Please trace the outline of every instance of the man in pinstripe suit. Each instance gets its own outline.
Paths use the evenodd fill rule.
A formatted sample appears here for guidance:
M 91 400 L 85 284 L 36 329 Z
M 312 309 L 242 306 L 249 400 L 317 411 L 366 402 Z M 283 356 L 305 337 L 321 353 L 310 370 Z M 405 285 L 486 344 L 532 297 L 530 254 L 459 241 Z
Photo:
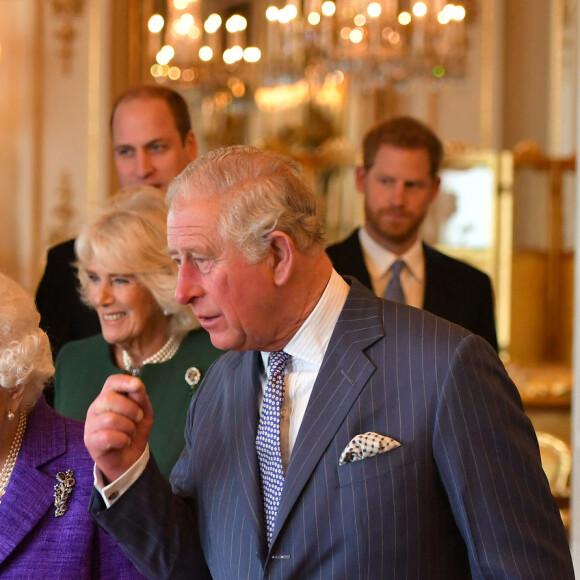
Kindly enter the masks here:
M 542 468 L 536 439 L 516 389 L 489 343 L 468 331 L 424 311 L 378 298 L 355 280 L 339 277 L 324 250 L 324 239 L 314 197 L 295 165 L 285 158 L 248 147 L 235 147 L 216 151 L 188 166 L 169 188 L 168 248 L 181 269 L 175 298 L 190 305 L 218 348 L 231 350 L 211 367 L 190 406 L 184 451 L 171 476 L 171 490 L 148 452 L 147 439 L 153 419 L 144 384 L 137 377 L 111 376 L 88 412 L 84 439 L 98 469 L 90 508 L 97 522 L 118 541 L 140 570 L 150 578 L 279 579 L 345 579 L 574 578 L 564 529 Z M 280 422 L 280 450 L 285 479 L 270 542 L 266 536 L 260 472 L 255 444 L 266 378 L 265 365 L 269 352 L 283 350 L 292 356 L 286 367 L 284 401 Z

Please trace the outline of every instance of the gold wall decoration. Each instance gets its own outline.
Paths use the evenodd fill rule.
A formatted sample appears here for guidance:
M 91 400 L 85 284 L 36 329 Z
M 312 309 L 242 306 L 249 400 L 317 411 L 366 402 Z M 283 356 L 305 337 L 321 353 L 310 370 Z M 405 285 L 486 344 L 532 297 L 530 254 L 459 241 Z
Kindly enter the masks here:
M 546 177 L 548 205 L 547 225 L 548 229 L 548 250 L 536 256 L 535 274 L 532 269 L 531 278 L 541 280 L 543 293 L 535 300 L 536 304 L 540 304 L 544 319 L 541 334 L 543 344 L 540 348 L 542 360 L 570 363 L 571 356 L 573 305 L 571 277 L 573 280 L 573 255 L 565 248 L 563 234 L 564 199 L 563 199 L 565 175 L 575 176 L 576 168 L 576 155 L 551 156 L 545 153 L 536 142 L 529 140 L 522 140 L 513 149 L 515 174 L 522 170 L 532 170 Z M 526 257 L 529 261 L 531 252 L 518 251 L 518 258 L 522 264 Z M 527 281 L 525 289 L 529 292 L 531 282 Z M 526 203 L 525 193 L 522 192 L 522 202 Z
M 54 245 L 65 240 L 73 237 L 72 228 L 72 223 L 76 213 L 72 203 L 73 194 L 73 190 L 71 182 L 71 173 L 64 169 L 61 173 L 60 182 L 57 191 L 58 202 L 52 212 L 55 224 L 50 229 L 48 236 L 48 242 L 50 246 Z
M 70 73 L 73 50 L 73 42 L 76 36 L 76 32 L 73 24 L 75 17 L 78 17 L 83 11 L 85 0 L 52 0 L 52 6 L 54 13 L 59 20 L 59 23 L 56 29 L 56 36 L 60 44 L 59 55 L 62 61 L 62 71 L 66 74 Z

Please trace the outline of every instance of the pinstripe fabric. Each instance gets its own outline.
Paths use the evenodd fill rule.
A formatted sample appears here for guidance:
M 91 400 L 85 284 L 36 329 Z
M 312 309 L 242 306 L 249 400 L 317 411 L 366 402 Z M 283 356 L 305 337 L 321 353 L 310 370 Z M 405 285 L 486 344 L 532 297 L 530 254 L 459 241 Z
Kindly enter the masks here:
M 195 535 L 197 528 L 206 563 L 214 579 L 392 579 L 529 578 L 564 579 L 574 577 L 564 530 L 542 469 L 532 426 L 521 410 L 519 395 L 486 341 L 423 311 L 380 300 L 355 281 L 331 340 L 303 420 L 287 470 L 271 548 L 267 549 L 262 521 L 257 460 L 254 445 L 258 416 L 258 353 L 227 353 L 209 372 L 189 411 L 187 446 L 171 477 L 176 492 L 187 500 L 165 494 L 153 465 L 107 514 L 92 508 L 103 526 L 127 544 L 143 545 L 143 528 L 152 531 L 147 547 L 153 551 L 140 564 L 153 577 L 190 578 L 196 570 Z M 342 466 L 338 465 L 340 454 L 353 436 L 369 431 L 387 435 L 403 443 L 392 451 Z M 141 500 L 148 499 L 150 512 L 143 511 Z

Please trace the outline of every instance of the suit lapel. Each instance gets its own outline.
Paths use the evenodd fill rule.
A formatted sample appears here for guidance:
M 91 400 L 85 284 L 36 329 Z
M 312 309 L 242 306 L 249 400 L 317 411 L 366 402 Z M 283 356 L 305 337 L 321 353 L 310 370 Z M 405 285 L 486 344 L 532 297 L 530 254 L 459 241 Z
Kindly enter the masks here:
M 440 307 L 439 305 L 442 299 L 445 300 L 445 293 L 441 294 L 441 285 L 439 281 L 445 278 L 437 274 L 438 267 L 438 252 L 423 242 L 423 248 L 425 263 L 425 275 L 423 309 L 433 313 L 438 314 Z
M 0 508 L 3 525 L 11 533 L 0 535 L 0 562 L 4 561 L 46 515 L 53 505 L 53 496 L 50 492 L 57 480 L 39 470 L 39 466 L 64 452 L 66 448 L 66 438 L 63 421 L 59 418 L 50 423 L 49 414 L 54 413 L 49 408 L 42 396 L 29 415 L 20 453 Z
M 349 250 L 348 263 L 353 276 L 366 287 L 372 291 L 372 283 L 364 259 L 362 248 L 359 237 L 358 229 L 352 233 L 348 240 L 348 246 Z M 347 269 L 346 273 L 351 274 Z
M 18 461 L 13 472 L 9 486 L 0 506 L 4 527 L 11 532 L 0 535 L 0 563 L 5 561 L 15 549 L 35 528 L 40 520 L 44 517 L 53 505 L 52 496 L 46 491 L 51 489 L 56 481 L 52 482 L 50 477 L 40 472 L 30 465 Z
M 363 352 L 367 348 L 385 335 L 381 313 L 381 301 L 353 280 L 351 291 L 335 328 L 316 381 L 297 438 L 288 467 L 274 533 L 274 540 L 282 525 L 353 404 L 375 370 L 375 366 Z
M 260 474 L 255 445 L 258 421 L 259 396 L 261 389 L 259 352 L 251 352 L 243 355 L 240 365 L 235 371 L 235 400 L 233 408 L 242 411 L 235 414 L 234 418 L 238 465 L 236 471 L 242 493 L 242 506 L 246 514 L 246 519 L 251 523 L 256 535 L 256 541 L 261 553 L 265 558 L 265 545 L 263 540 L 265 533 L 263 514 L 263 505 L 260 487 Z
M 327 252 L 332 261 L 337 272 L 343 276 L 353 276 L 359 280 L 367 288 L 372 289 L 372 285 L 368 271 L 365 263 L 362 248 L 359 239 L 359 229 L 357 228 L 351 235 L 341 242 L 329 247 Z

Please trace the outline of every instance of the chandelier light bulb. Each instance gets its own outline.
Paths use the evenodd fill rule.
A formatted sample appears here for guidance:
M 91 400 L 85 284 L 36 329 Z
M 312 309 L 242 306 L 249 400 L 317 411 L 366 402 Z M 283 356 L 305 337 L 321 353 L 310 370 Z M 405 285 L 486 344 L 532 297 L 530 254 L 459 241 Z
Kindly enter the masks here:
M 418 17 L 424 17 L 427 13 L 427 7 L 425 3 L 421 1 L 417 2 L 413 5 L 413 14 Z
M 178 80 L 181 76 L 181 72 L 180 68 L 176 66 L 173 66 L 169 68 L 168 75 L 167 75 L 170 79 L 174 81 Z
M 334 1 L 330 0 L 326 0 L 322 5 L 321 10 L 324 16 L 332 16 L 335 14 L 336 10 L 336 5 Z
M 351 43 L 358 44 L 362 41 L 364 36 L 363 32 L 360 28 L 356 28 L 351 31 L 350 36 Z
M 184 13 L 180 18 L 180 24 L 183 28 L 187 29 L 191 28 L 194 24 L 194 19 L 192 15 L 188 13 Z
M 296 18 L 298 13 L 297 11 L 297 7 L 296 6 L 292 4 L 287 4 L 289 5 L 286 5 L 285 9 L 288 13 L 290 19 L 292 20 Z
M 163 66 L 157 63 L 156 63 L 151 66 L 150 70 L 151 74 L 154 78 L 158 78 L 162 76 L 163 76 Z
M 233 60 L 234 58 L 234 62 L 237 62 L 243 59 L 243 53 L 244 52 L 241 46 L 237 45 L 230 48 Z
M 204 24 L 204 29 L 208 34 L 212 34 L 216 32 L 220 27 L 222 23 L 222 19 L 219 15 L 214 13 L 209 16 L 206 20 Z
M 320 14 L 316 12 L 312 12 L 308 15 L 307 19 L 310 25 L 315 26 L 319 24 L 321 20 Z
M 239 61 L 243 58 L 243 49 L 239 46 L 234 46 L 225 50 L 223 54 L 223 59 L 226 64 L 233 64 Z
M 455 5 L 453 4 L 446 4 L 442 11 L 448 21 L 452 20 L 454 18 L 455 10 Z
M 246 29 L 247 25 L 247 20 L 239 14 L 233 14 L 226 22 L 226 28 L 228 32 L 233 33 L 242 31 Z
M 361 14 L 357 14 L 354 18 L 354 23 L 357 27 L 361 27 L 365 25 L 366 23 L 366 18 Z
M 198 54 L 200 59 L 205 62 L 206 62 L 210 61 L 213 57 L 213 50 L 208 46 L 202 46 L 199 50 Z
M 268 7 L 265 14 L 268 21 L 273 22 L 278 21 L 279 17 L 279 9 L 275 6 L 271 6 L 269 7 Z
M 243 52 L 243 57 L 244 61 L 252 63 L 258 62 L 261 57 L 261 50 L 257 47 L 246 47 Z
M 148 24 L 148 29 L 150 32 L 155 34 L 160 32 L 163 28 L 164 24 L 164 18 L 159 14 L 155 14 L 150 17 Z
M 280 10 L 278 17 L 279 22 L 283 24 L 289 23 L 291 21 L 296 18 L 297 14 L 297 9 L 295 5 L 287 4 L 284 8 Z
M 186 0 L 174 0 L 173 4 L 176 9 L 178 10 L 182 10 L 186 9 L 188 5 L 188 1 Z
M 157 54 L 156 57 L 157 62 L 161 65 L 167 65 L 172 58 L 174 57 L 175 53 L 173 47 L 169 45 L 164 45 L 161 49 Z
M 466 11 L 464 7 L 460 5 L 455 5 L 453 15 L 453 19 L 457 21 L 463 21 L 466 15 Z
M 399 23 L 404 26 L 410 24 L 411 20 L 411 14 L 408 12 L 404 11 L 399 14 L 398 19 Z
M 367 9 L 367 13 L 371 18 L 375 18 L 379 17 L 382 11 L 381 6 L 378 2 L 372 2 L 368 5 Z

